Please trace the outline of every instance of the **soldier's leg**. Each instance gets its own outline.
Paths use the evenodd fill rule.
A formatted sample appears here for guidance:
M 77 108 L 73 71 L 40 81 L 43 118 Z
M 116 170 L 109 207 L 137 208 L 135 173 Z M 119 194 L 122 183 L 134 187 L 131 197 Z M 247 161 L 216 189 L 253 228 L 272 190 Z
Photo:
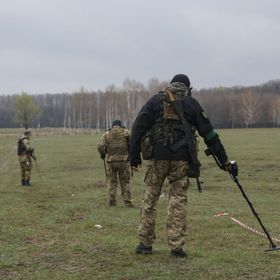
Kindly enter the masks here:
M 32 165 L 31 161 L 26 161 L 25 170 L 25 181 L 26 185 L 30 186 L 32 184 L 30 183 L 31 177 L 31 171 Z
M 161 191 L 162 186 L 167 173 L 168 167 L 168 161 L 162 160 L 153 160 L 147 169 L 145 180 L 146 185 L 146 189 L 144 197 L 142 201 L 140 213 L 140 222 L 138 230 L 138 236 L 141 243 L 145 246 L 151 246 L 156 238 L 155 230 L 156 214 L 156 207 Z
M 26 185 L 25 180 L 25 162 L 20 162 L 21 177 L 21 185 L 24 186 Z
M 115 163 L 111 162 L 112 163 L 108 163 L 107 173 L 108 171 L 107 178 L 107 187 L 109 199 L 109 204 L 112 206 L 116 204 L 117 185 L 117 170 L 115 167 Z
M 130 183 L 130 166 L 129 162 L 121 162 L 119 166 L 119 170 L 118 171 L 121 188 L 121 192 L 123 200 L 126 206 L 132 206 L 131 200 Z
M 172 250 L 181 249 L 185 243 L 186 229 L 186 214 L 187 194 L 187 190 L 189 186 L 189 180 L 187 176 L 188 164 L 184 161 L 171 161 L 171 165 L 168 176 L 167 176 L 170 182 L 169 201 L 167 212 L 167 232 L 168 242 Z

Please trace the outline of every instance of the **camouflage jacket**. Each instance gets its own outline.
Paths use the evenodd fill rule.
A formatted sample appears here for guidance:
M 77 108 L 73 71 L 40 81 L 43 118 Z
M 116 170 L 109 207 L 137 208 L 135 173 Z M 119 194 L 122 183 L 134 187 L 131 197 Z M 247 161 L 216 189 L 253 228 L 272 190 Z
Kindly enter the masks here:
M 19 160 L 20 162 L 31 161 L 31 157 L 32 153 L 34 150 L 35 149 L 31 146 L 29 138 L 26 136 L 21 136 L 18 141 L 18 152 Z
M 131 165 L 136 166 L 142 163 L 140 152 L 141 152 L 141 140 L 148 130 L 152 128 L 158 120 L 162 118 L 162 109 L 164 97 L 164 92 L 159 92 L 159 93 L 151 97 L 142 108 L 139 113 L 134 122 L 132 129 L 130 143 L 130 152 L 129 154 Z M 219 135 L 215 132 L 211 123 L 198 101 L 188 95 L 183 98 L 183 111 L 184 117 L 188 123 L 197 130 L 199 134 L 204 140 L 206 145 L 212 147 L 216 155 L 222 164 L 227 161 L 227 156 L 223 146 L 219 139 Z M 164 132 L 164 125 L 157 134 L 158 135 L 153 144 L 153 158 L 157 160 L 181 160 L 190 161 L 190 156 L 187 145 L 181 147 L 175 152 L 171 149 L 169 145 L 165 145 Z M 181 137 L 185 137 L 183 133 L 181 131 Z
M 107 162 L 124 161 L 128 161 L 129 141 L 129 131 L 125 128 L 124 128 L 117 125 L 115 126 L 114 126 L 103 134 L 101 141 L 98 146 L 98 151 L 102 159 L 106 158 Z

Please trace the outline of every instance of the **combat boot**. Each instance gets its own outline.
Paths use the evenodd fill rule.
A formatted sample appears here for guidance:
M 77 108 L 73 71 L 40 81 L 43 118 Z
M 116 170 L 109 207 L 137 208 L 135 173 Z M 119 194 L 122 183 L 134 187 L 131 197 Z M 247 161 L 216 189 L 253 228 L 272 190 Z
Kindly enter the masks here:
M 152 254 L 152 246 L 146 246 L 142 243 L 141 243 L 138 245 L 137 246 L 135 250 L 136 254 Z
M 31 184 L 30 180 L 26 180 L 25 183 L 26 186 L 31 186 Z
M 21 185 L 24 186 L 26 185 L 26 182 L 23 178 L 21 181 Z
M 181 257 L 183 258 L 187 256 L 187 255 L 183 249 L 181 248 L 177 248 L 179 249 L 172 249 L 170 253 L 171 255 L 172 256 L 177 257 Z

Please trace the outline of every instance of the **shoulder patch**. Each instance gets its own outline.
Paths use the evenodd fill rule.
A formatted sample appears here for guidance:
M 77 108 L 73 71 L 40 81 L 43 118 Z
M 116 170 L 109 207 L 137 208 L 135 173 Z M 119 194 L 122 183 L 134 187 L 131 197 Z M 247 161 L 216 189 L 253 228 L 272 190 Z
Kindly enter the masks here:
M 208 119 L 208 118 L 207 114 L 203 111 L 201 113 L 204 118 L 207 119 Z

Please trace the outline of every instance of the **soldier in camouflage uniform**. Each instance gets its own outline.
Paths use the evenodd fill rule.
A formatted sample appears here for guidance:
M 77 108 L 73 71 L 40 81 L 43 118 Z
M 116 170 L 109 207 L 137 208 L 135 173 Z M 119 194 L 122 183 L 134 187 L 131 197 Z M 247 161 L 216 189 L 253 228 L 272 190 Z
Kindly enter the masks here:
M 23 133 L 25 134 L 21 136 L 18 141 L 18 153 L 20 165 L 21 173 L 21 185 L 24 186 L 31 186 L 31 179 L 32 159 L 32 153 L 34 152 L 34 148 L 31 146 L 30 141 L 31 131 L 32 130 L 28 129 Z
M 156 238 L 155 230 L 156 216 L 156 208 L 164 181 L 167 177 L 170 185 L 169 196 L 169 200 L 167 212 L 167 237 L 169 245 L 171 249 L 171 255 L 177 257 L 185 257 L 186 255 L 184 248 L 187 224 L 186 219 L 187 190 L 189 186 L 189 181 L 188 177 L 191 169 L 191 156 L 186 139 L 187 137 L 182 128 L 182 122 L 170 100 L 170 92 L 174 99 L 179 98 L 182 103 L 183 117 L 189 124 L 197 130 L 200 136 L 204 138 L 206 145 L 211 148 L 223 166 L 226 171 L 230 165 L 224 148 L 220 140 L 218 135 L 214 130 L 207 116 L 200 105 L 190 94 L 190 82 L 187 76 L 183 74 L 179 74 L 174 76 L 169 85 L 162 91 L 150 98 L 140 111 L 133 125 L 130 142 L 130 159 L 131 167 L 135 170 L 140 167 L 142 162 L 140 154 L 141 150 L 141 140 L 147 132 L 152 131 L 152 138 L 151 145 L 153 149 L 151 159 L 148 165 L 145 179 L 146 189 L 144 197 L 142 202 L 140 214 L 140 222 L 138 230 L 138 235 L 140 243 L 136 248 L 136 253 L 143 254 L 152 254 L 152 245 Z
M 128 158 L 129 140 L 129 131 L 123 127 L 120 120 L 114 120 L 112 124 L 112 128 L 104 133 L 101 142 L 98 146 L 98 150 L 102 159 L 106 161 L 106 167 L 107 184 L 109 199 L 109 206 L 116 206 L 116 199 L 118 180 L 119 179 L 121 190 L 122 197 L 124 202 L 127 207 L 134 207 L 131 201 L 130 184 L 130 166 Z

